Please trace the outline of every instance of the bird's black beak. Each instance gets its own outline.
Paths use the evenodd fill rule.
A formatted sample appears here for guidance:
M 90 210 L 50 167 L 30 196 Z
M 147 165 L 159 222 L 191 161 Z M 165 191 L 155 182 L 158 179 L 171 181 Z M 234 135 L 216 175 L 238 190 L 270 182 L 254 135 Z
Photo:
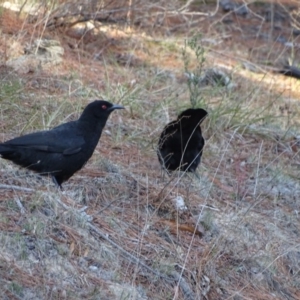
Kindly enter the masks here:
M 114 105 L 107 110 L 112 111 L 116 109 L 124 109 L 126 108 L 120 105 Z

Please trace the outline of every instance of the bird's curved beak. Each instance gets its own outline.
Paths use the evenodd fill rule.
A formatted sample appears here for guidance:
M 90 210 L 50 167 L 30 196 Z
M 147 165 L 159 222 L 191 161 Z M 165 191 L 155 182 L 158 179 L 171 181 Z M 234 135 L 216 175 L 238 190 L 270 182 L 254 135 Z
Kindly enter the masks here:
M 113 106 L 109 108 L 109 111 L 112 111 L 116 109 L 124 109 L 126 108 L 120 105 L 116 105 L 114 104 Z

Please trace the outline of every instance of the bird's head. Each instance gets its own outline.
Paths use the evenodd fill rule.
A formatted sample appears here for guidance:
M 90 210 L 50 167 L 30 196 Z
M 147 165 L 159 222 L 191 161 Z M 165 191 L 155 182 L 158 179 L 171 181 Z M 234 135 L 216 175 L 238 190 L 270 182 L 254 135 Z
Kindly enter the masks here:
M 87 105 L 84 110 L 80 118 L 81 119 L 96 117 L 96 118 L 106 120 L 111 112 L 116 109 L 124 109 L 124 107 L 120 105 L 113 104 L 107 101 L 103 100 L 95 100 Z
M 208 114 L 209 113 L 205 110 L 201 108 L 193 109 L 191 108 L 184 111 L 179 114 L 178 119 L 179 120 L 184 123 L 187 122 L 193 124 L 195 123 L 196 124 L 200 125 L 206 117 Z

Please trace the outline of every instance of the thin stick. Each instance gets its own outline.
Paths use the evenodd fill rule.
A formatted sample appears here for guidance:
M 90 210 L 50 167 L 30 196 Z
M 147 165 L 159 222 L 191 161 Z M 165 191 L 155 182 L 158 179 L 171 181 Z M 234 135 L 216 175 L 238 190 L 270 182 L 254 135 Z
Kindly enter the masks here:
M 0 189 L 11 189 L 21 191 L 29 192 L 33 192 L 34 190 L 34 189 L 22 187 L 13 185 L 10 185 L 0 184 Z

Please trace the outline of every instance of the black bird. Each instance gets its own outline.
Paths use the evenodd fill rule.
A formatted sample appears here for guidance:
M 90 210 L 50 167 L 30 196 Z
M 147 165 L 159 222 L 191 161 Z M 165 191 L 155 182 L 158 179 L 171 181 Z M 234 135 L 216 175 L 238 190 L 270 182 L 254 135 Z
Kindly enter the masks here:
M 2 158 L 13 161 L 16 164 L 34 171 L 42 175 L 52 176 L 54 182 L 61 188 L 61 184 L 70 178 L 74 173 L 82 168 L 92 155 L 101 135 L 102 131 L 111 112 L 116 109 L 123 109 L 123 106 L 113 104 L 103 100 L 96 100 L 87 105 L 78 120 L 62 124 L 50 130 L 37 132 L 18 137 L 0 144 L 0 154 Z
M 157 155 L 160 163 L 163 167 L 169 171 L 173 171 L 177 170 L 191 172 L 195 172 L 201 160 L 202 152 L 205 142 L 201 130 L 200 125 L 208 113 L 204 109 L 198 108 L 200 109 L 188 109 L 179 114 L 177 120 L 173 121 L 166 125 L 159 139 Z

